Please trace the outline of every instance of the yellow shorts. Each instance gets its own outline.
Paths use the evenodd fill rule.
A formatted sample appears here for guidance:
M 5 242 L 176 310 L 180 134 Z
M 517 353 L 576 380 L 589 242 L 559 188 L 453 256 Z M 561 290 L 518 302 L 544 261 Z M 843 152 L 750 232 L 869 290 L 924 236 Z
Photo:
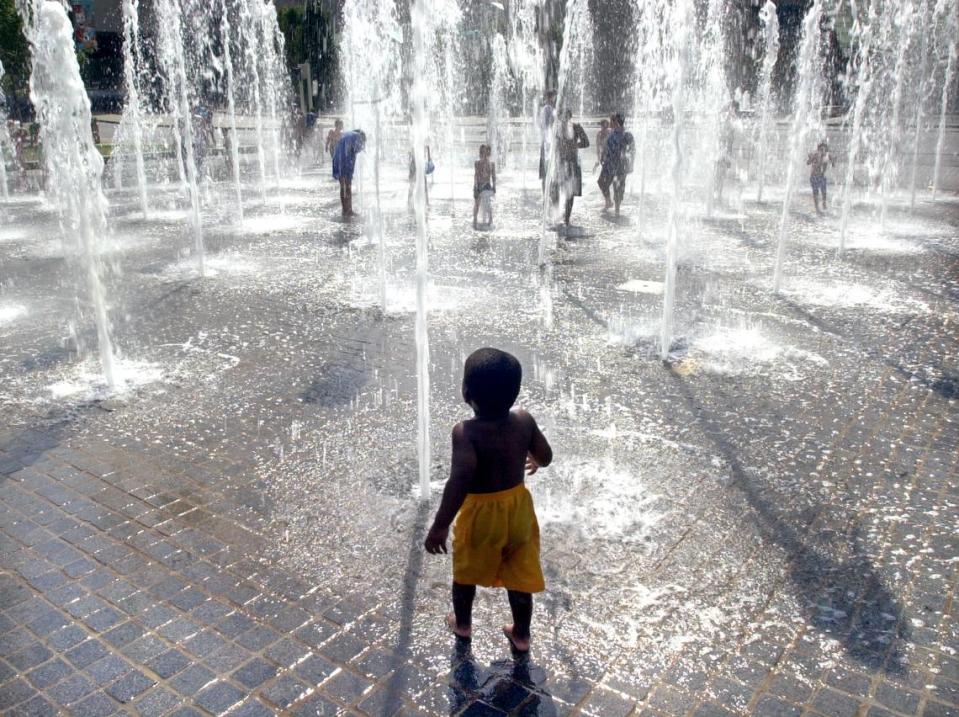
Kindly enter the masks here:
M 539 559 L 540 535 L 531 495 L 523 484 L 507 490 L 485 494 L 468 494 L 457 516 L 453 529 L 453 581 L 460 584 L 499 587 L 531 593 L 544 591 L 545 585 Z

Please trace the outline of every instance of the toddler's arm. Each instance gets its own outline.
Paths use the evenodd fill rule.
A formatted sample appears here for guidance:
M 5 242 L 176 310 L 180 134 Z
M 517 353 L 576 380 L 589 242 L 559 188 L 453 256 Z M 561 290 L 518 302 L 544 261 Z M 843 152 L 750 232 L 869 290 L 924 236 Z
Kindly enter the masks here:
M 447 553 L 446 543 L 449 527 L 463 503 L 468 492 L 476 469 L 477 461 L 475 450 L 465 434 L 463 424 L 459 423 L 454 428 L 452 434 L 452 447 L 451 474 L 445 486 L 440 506 L 424 542 L 425 549 L 432 554 Z
M 525 418 L 531 423 L 532 428 L 526 468 L 529 475 L 535 474 L 539 467 L 547 467 L 552 461 L 553 455 L 551 447 L 549 443 L 539 428 L 534 418 L 528 413 L 524 411 Z

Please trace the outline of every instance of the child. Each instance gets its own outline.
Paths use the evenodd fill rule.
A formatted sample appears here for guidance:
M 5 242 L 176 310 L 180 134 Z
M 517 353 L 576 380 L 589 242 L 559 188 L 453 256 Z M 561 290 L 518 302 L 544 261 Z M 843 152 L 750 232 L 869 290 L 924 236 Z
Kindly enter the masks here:
M 337 118 L 334 123 L 334 127 L 329 130 L 325 142 L 325 149 L 332 159 L 337 145 L 342 137 L 343 129 L 343 121 Z
M 602 168 L 598 183 L 605 200 L 605 210 L 615 207 L 616 216 L 620 215 L 620 206 L 624 198 L 626 175 L 632 172 L 633 158 L 635 148 L 632 134 L 625 131 L 625 119 L 623 113 L 615 113 L 610 118 L 610 123 L 612 130 L 607 139 L 606 146 L 603 156 Z M 610 197 L 610 186 L 613 190 L 613 198 Z
M 827 210 L 827 186 L 825 172 L 828 165 L 834 163 L 829 153 L 827 143 L 824 141 L 819 143 L 815 152 L 808 154 L 807 163 L 810 167 L 810 180 L 816 212 L 820 215 Z M 819 195 L 820 191 L 822 196 L 822 209 L 820 209 Z
M 539 529 L 530 495 L 524 485 L 524 469 L 531 475 L 552 462 L 552 449 L 531 415 L 524 410 L 510 411 L 520 389 L 522 370 L 517 358 L 497 349 L 483 348 L 472 353 L 465 362 L 462 397 L 474 410 L 475 418 L 458 423 L 453 429 L 451 470 L 437 514 L 423 545 L 429 554 L 447 553 L 446 540 L 454 516 L 452 601 L 454 610 L 445 621 L 457 637 L 471 638 L 471 611 L 477 585 L 506 588 L 514 623 L 502 630 L 516 653 L 529 652 L 533 593 L 545 590 L 539 559 Z
M 479 148 L 480 159 L 474 163 L 474 208 L 473 229 L 477 229 L 477 217 L 483 192 L 490 192 L 495 193 L 496 176 L 495 169 L 495 163 L 490 161 L 491 147 L 482 143 Z M 487 226 L 492 224 L 492 210 L 488 202 L 484 202 L 484 212 Z
M 416 166 L 415 155 L 412 150 L 409 155 L 409 179 L 407 203 L 408 209 L 412 212 L 414 208 L 413 204 L 416 172 Z M 431 157 L 430 147 L 426 144 L 425 148 L 426 163 L 424 177 L 424 186 L 425 206 L 429 208 L 429 198 L 428 189 L 429 185 L 427 180 L 428 176 L 434 172 L 434 166 Z
M 600 123 L 600 128 L 595 138 L 596 144 L 597 160 L 593 167 L 594 173 L 596 168 L 602 165 L 606 149 L 607 140 L 611 132 L 609 124 L 609 120 L 604 118 Z
M 357 216 L 352 207 L 352 180 L 354 172 L 356 155 L 365 148 L 366 135 L 362 130 L 357 129 L 343 133 L 336 145 L 332 157 L 332 176 L 339 181 L 341 206 L 343 218 L 347 220 Z
M 561 112 L 561 124 L 557 132 L 556 166 L 551 187 L 551 200 L 554 205 L 559 204 L 561 199 L 565 200 L 564 215 L 564 225 L 569 227 L 575 197 L 582 196 L 582 172 L 578 157 L 578 149 L 589 147 L 588 137 L 580 124 L 572 122 L 572 112 L 567 108 Z

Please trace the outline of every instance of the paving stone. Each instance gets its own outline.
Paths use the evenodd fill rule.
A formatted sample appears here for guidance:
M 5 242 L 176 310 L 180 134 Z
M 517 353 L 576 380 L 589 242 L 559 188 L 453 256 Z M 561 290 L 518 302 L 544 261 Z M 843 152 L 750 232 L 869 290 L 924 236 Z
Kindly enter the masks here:
M 46 694 L 60 705 L 66 706 L 76 702 L 95 690 L 95 685 L 88 679 L 84 676 L 76 673 L 62 680 L 52 687 L 46 690 Z
M 888 682 L 882 682 L 876 689 L 874 695 L 874 699 L 882 705 L 897 712 L 907 715 L 913 715 L 917 712 L 920 702 L 920 695 L 898 687 Z
M 51 658 L 53 654 L 47 647 L 40 643 L 34 643 L 5 658 L 8 662 L 20 671 L 24 672 L 46 661 Z
M 96 693 L 86 698 L 71 708 L 71 712 L 78 717 L 103 717 L 114 714 L 119 711 L 119 705 L 103 693 Z
M 349 661 L 358 655 L 369 646 L 349 633 L 340 633 L 321 646 L 320 651 L 326 656 L 334 661 L 344 663 Z
M 110 686 L 106 688 L 105 692 L 119 702 L 124 703 L 129 703 L 136 697 L 154 685 L 155 681 L 142 673 L 137 671 L 131 671 Z
M 350 672 L 341 671 L 332 677 L 324 684 L 323 689 L 326 694 L 347 704 L 356 704 L 372 685 L 371 681 Z
M 74 625 L 70 625 L 49 635 L 47 640 L 50 645 L 57 650 L 62 652 L 78 645 L 87 639 L 87 633 L 80 628 Z
M 86 672 L 98 687 L 102 687 L 112 682 L 121 676 L 126 674 L 132 670 L 132 666 L 117 655 L 111 654 L 104 658 L 95 662 L 86 668 Z
M 273 678 L 277 673 L 277 668 L 273 665 L 260 658 L 255 658 L 234 672 L 232 676 L 235 681 L 248 688 L 252 689 Z
M 266 649 L 264 654 L 270 660 L 285 668 L 290 668 L 312 653 L 307 647 L 297 641 L 287 638 L 283 638 Z
M 28 684 L 25 680 L 18 678 L 0 685 L 0 710 L 7 710 L 31 698 L 36 694 L 36 690 Z
M 238 612 L 235 612 L 228 616 L 215 626 L 215 629 L 228 637 L 234 638 L 253 627 L 255 623 L 253 619 L 246 615 Z
M 854 717 L 858 714 L 859 702 L 855 699 L 842 694 L 828 688 L 823 688 L 812 702 L 813 709 L 827 717 Z
M 270 628 L 264 625 L 256 625 L 250 629 L 244 632 L 235 638 L 236 642 L 241 645 L 252 651 L 261 651 L 273 644 L 281 638 L 281 634 Z
M 187 651 L 193 655 L 200 658 L 213 653 L 227 644 L 225 640 L 219 637 L 211 631 L 206 630 L 202 630 L 182 643 L 182 647 Z
M 127 644 L 140 637 L 144 634 L 144 630 L 142 626 L 133 621 L 127 621 L 118 625 L 102 635 L 103 640 L 114 647 L 119 647 Z
M 73 673 L 74 669 L 68 665 L 61 659 L 56 658 L 30 671 L 26 676 L 30 683 L 38 690 L 42 690 L 50 686 Z
M 312 685 L 317 685 L 324 681 L 337 669 L 335 665 L 323 657 L 318 655 L 313 654 L 300 662 L 294 667 L 295 673 L 306 682 Z
M 226 682 L 219 681 L 203 690 L 194 698 L 197 705 L 214 714 L 221 714 L 243 699 L 245 695 L 241 690 Z
M 188 696 L 192 696 L 209 682 L 213 681 L 216 677 L 215 673 L 203 666 L 194 664 L 188 667 L 169 680 L 169 685 L 180 694 Z
M 10 717 L 53 717 L 60 713 L 57 707 L 41 695 L 38 695 L 33 698 L 11 709 L 8 713 Z
M 295 717 L 333 717 L 340 714 L 340 708 L 319 694 L 314 694 L 292 709 L 291 714 Z
M 168 713 L 175 707 L 182 704 L 183 698 L 162 686 L 157 686 L 144 693 L 135 700 L 134 706 L 139 717 L 160 717 Z
M 802 713 L 802 708 L 772 696 L 767 696 L 760 699 L 756 706 L 754 713 L 757 717 L 799 717 Z
M 78 669 L 82 669 L 96 661 L 107 656 L 109 652 L 99 641 L 92 639 L 88 639 L 65 653 L 66 659 Z
M 152 658 L 145 663 L 148 668 L 162 678 L 167 679 L 185 668 L 193 662 L 189 657 L 180 651 L 175 649 L 171 649 Z
M 298 680 L 289 675 L 282 675 L 269 685 L 263 690 L 262 695 L 269 703 L 280 709 L 286 708 L 308 689 L 306 685 Z

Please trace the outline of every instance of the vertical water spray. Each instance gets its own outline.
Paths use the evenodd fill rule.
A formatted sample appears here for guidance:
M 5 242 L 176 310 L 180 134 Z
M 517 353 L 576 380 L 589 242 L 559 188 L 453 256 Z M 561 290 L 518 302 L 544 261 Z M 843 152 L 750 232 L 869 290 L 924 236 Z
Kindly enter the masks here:
M 502 147 L 499 140 L 505 126 L 504 119 L 508 120 L 507 98 L 510 88 L 510 78 L 505 40 L 501 34 L 497 33 L 494 37 L 491 44 L 492 60 L 492 78 L 487 105 L 487 136 L 491 149 L 491 156 L 500 169 L 504 168 L 508 147 L 508 142 L 503 142 L 507 147 Z
M 932 183 L 932 200 L 936 201 L 938 192 L 941 166 L 941 160 L 945 143 L 946 118 L 948 111 L 949 95 L 956 69 L 957 41 L 959 34 L 959 9 L 955 0 L 939 0 L 936 9 L 936 15 L 945 24 L 945 36 L 947 40 L 945 44 L 946 60 L 944 71 L 939 117 Z
M 684 153 L 683 140 L 683 127 L 685 108 L 685 98 L 688 69 L 692 61 L 693 45 L 691 36 L 695 22 L 695 10 L 692 0 L 675 0 L 670 19 L 670 26 L 672 46 L 668 63 L 668 81 L 670 86 L 673 123 L 671 134 L 672 155 L 671 172 L 671 191 L 667 227 L 663 309 L 660 340 L 660 360 L 667 361 L 673 336 L 676 272 L 681 213 Z
M 710 0 L 708 6 L 705 32 L 697 75 L 701 83 L 702 93 L 700 100 L 703 113 L 709 123 L 708 129 L 704 132 L 706 164 L 706 216 L 712 215 L 717 189 L 716 184 L 719 172 L 725 172 L 724 135 L 727 130 L 726 126 L 731 120 L 726 109 L 728 98 L 725 71 L 726 60 L 722 24 L 724 5 L 724 0 Z
M 122 8 L 124 47 L 124 76 L 126 88 L 126 103 L 124 113 L 132 130 L 135 160 L 141 209 L 145 219 L 148 214 L 148 202 L 143 151 L 143 112 L 140 89 L 139 54 L 140 50 L 139 33 L 138 0 L 123 0 Z
M 760 13 L 760 19 L 763 29 L 763 59 L 761 67 L 758 94 L 761 105 L 759 129 L 759 136 L 757 145 L 758 179 L 757 202 L 762 202 L 763 192 L 765 184 L 767 144 L 769 129 L 770 106 L 772 97 L 772 77 L 778 58 L 780 44 L 779 39 L 779 23 L 775 4 L 771 0 L 767 0 Z
M 229 19 L 229 10 L 226 0 L 221 0 L 220 6 L 221 16 L 220 30 L 226 86 L 228 117 L 230 124 L 230 154 L 237 208 L 237 218 L 239 222 L 243 222 L 243 208 L 239 153 L 239 140 L 237 124 L 234 65 L 232 55 L 232 38 L 231 25 Z
M 811 129 L 819 124 L 819 109 L 821 77 L 821 63 L 819 53 L 823 10 L 821 0 L 814 0 L 803 21 L 803 31 L 799 54 L 798 71 L 799 81 L 795 99 L 795 112 L 790 132 L 790 141 L 785 190 L 779 228 L 773 280 L 774 291 L 779 292 L 781 288 L 783 268 L 786 250 L 786 242 L 789 211 L 795 191 L 799 168 Z
M 190 196 L 192 225 L 194 238 L 194 250 L 198 272 L 201 276 L 205 274 L 205 256 L 197 168 L 195 153 L 195 132 L 191 110 L 191 95 L 187 72 L 183 33 L 181 21 L 182 11 L 177 0 L 157 0 L 156 7 L 159 28 L 159 53 L 163 59 L 162 64 L 170 70 L 172 75 L 167 78 L 168 84 L 167 93 L 176 109 L 174 133 L 175 137 L 182 137 L 179 144 L 183 154 L 183 165 Z
M 6 200 L 9 196 L 8 182 L 6 170 L 6 147 L 9 142 L 7 127 L 6 100 L 0 84 L 0 196 Z M 0 62 L 0 82 L 1 84 L 4 74 L 4 70 L 2 62 Z
M 412 117 L 411 135 L 415 165 L 414 208 L 416 227 L 416 307 L 415 330 L 417 390 L 417 443 L 420 496 L 424 501 L 430 497 L 430 469 L 431 463 L 429 429 L 429 397 L 428 288 L 428 254 L 429 232 L 426 210 L 425 166 L 426 158 L 425 148 L 429 134 L 429 120 L 427 102 L 429 91 L 426 81 L 428 70 L 429 54 L 428 43 L 432 28 L 432 0 L 412 0 L 411 15 L 413 50 Z
M 916 200 L 919 154 L 923 113 L 923 106 L 926 98 L 925 93 L 928 56 L 927 28 L 929 20 L 929 4 L 931 0 L 920 0 L 921 8 L 919 23 L 920 56 L 919 73 L 916 79 L 916 92 L 915 111 L 913 120 L 914 128 L 911 172 L 910 183 L 910 212 L 914 212 Z
M 660 110 L 672 101 L 668 96 L 667 78 L 664 72 L 669 60 L 669 51 L 666 45 L 667 34 L 662 31 L 669 21 L 670 5 L 664 0 L 649 1 L 636 0 L 633 9 L 634 15 L 638 20 L 638 48 L 635 66 L 633 116 L 639 124 L 640 139 L 637 144 L 639 181 L 638 228 L 641 232 L 645 221 L 645 200 L 649 161 L 650 113 Z
M 260 48 L 261 26 L 259 5 L 261 0 L 239 0 L 239 15 L 238 32 L 240 33 L 244 64 L 249 76 L 244 78 L 249 91 L 248 104 L 248 111 L 253 114 L 256 143 L 256 153 L 259 172 L 261 201 L 265 204 L 267 195 L 267 180 L 266 159 L 264 145 L 263 114 L 263 104 L 261 95 Z
M 567 7 L 564 22 L 563 42 L 559 60 L 556 103 L 557 117 L 547 132 L 545 153 L 546 165 L 545 191 L 543 193 L 543 223 L 538 250 L 538 263 L 540 267 L 546 267 L 546 258 L 551 207 L 551 189 L 557 168 L 556 153 L 556 134 L 559 130 L 558 112 L 564 107 L 567 99 L 567 81 L 573 49 L 577 42 L 574 28 L 581 26 L 577 15 L 588 11 L 587 0 L 572 0 Z
M 902 137 L 901 116 L 902 101 L 906 79 L 905 67 L 912 38 L 914 10 L 911 0 L 904 0 L 897 10 L 896 25 L 898 32 L 898 38 L 895 64 L 893 69 L 894 85 L 891 99 L 892 111 L 886 128 L 885 151 L 882 166 L 880 184 L 880 220 L 881 230 L 885 231 L 888 212 L 889 193 L 898 181 L 900 146 Z
M 863 125 L 874 84 L 873 71 L 873 45 L 878 22 L 876 3 L 870 3 L 867 19 L 861 24 L 857 18 L 855 28 L 859 41 L 858 57 L 859 61 L 856 76 L 856 94 L 853 106 L 853 116 L 850 137 L 848 141 L 845 178 L 843 183 L 840 201 L 841 213 L 838 254 L 844 252 L 852 202 L 852 191 L 855 178 L 855 172 L 863 142 Z
M 262 35 L 261 50 L 264 66 L 263 70 L 264 90 L 267 111 L 270 119 L 271 151 L 273 162 L 274 185 L 280 197 L 281 156 L 283 149 L 280 128 L 281 120 L 279 115 L 280 107 L 284 106 L 283 97 L 284 78 L 279 59 L 284 51 L 284 38 L 279 30 L 275 5 L 271 2 L 260 5 L 260 28 Z
M 107 233 L 106 210 L 107 204 L 101 188 L 103 160 L 92 138 L 90 102 L 82 81 L 74 48 L 73 29 L 62 5 L 54 0 L 48 0 L 34 5 L 26 22 L 33 56 L 33 65 L 30 80 L 30 95 L 39 123 L 49 188 L 56 199 L 63 242 L 78 263 L 78 274 L 92 306 L 97 332 L 99 357 L 106 384 L 112 388 L 115 384 L 114 357 L 107 303 L 102 281 L 101 242 Z

